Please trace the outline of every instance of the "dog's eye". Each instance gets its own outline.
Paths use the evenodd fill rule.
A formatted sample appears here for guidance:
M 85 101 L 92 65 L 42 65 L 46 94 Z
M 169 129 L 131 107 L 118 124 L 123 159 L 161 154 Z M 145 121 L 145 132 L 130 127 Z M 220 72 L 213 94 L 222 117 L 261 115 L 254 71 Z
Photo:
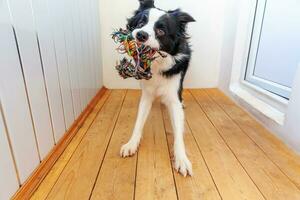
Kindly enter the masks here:
M 137 26 L 137 28 L 140 28 L 144 26 L 144 22 L 140 22 Z
M 156 29 L 156 32 L 157 36 L 161 36 L 165 35 L 165 32 L 161 29 Z

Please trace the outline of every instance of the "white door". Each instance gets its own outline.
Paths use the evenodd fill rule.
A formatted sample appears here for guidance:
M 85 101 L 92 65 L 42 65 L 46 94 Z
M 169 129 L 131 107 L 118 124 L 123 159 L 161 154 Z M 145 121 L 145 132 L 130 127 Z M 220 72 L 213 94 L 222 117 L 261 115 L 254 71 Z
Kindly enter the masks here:
M 257 0 L 257 5 L 255 14 L 249 54 L 245 79 L 250 82 L 262 88 L 288 99 L 290 95 L 292 83 L 298 66 L 300 62 L 300 0 Z

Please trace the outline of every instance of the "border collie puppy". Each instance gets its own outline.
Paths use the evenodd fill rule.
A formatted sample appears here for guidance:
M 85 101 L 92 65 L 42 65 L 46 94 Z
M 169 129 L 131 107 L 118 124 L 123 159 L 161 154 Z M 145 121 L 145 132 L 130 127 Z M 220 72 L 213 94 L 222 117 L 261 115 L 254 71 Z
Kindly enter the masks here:
M 184 115 L 182 99 L 182 86 L 185 75 L 188 68 L 191 56 L 191 50 L 187 40 L 186 28 L 187 23 L 196 21 L 188 14 L 179 9 L 171 11 L 166 11 L 156 8 L 153 0 L 139 0 L 140 4 L 139 10 L 135 11 L 133 18 L 128 19 L 127 28 L 131 31 L 136 40 L 161 51 L 164 56 L 158 56 L 152 63 L 151 71 L 153 75 L 151 80 L 141 80 L 142 95 L 140 101 L 138 114 L 133 133 L 128 143 L 122 146 L 120 153 L 122 157 L 131 156 L 136 152 L 142 135 L 143 127 L 151 108 L 152 103 L 155 97 L 159 96 L 168 109 L 173 127 L 174 137 L 174 168 L 184 176 L 188 175 L 192 175 L 192 166 L 186 154 L 183 137 L 184 127 Z

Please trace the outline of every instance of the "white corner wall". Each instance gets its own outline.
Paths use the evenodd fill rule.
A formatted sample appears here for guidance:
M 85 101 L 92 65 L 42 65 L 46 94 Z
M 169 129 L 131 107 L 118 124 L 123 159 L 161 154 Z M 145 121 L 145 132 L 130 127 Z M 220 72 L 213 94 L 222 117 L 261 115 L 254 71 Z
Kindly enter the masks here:
M 191 64 L 186 77 L 184 86 L 190 88 L 215 87 L 218 85 L 220 52 L 221 48 L 223 35 L 224 11 L 227 0 L 191 0 L 187 1 L 183 0 L 163 0 L 165 1 L 156 0 L 154 4 L 158 7 L 166 10 L 179 8 L 191 14 L 197 21 L 189 24 L 189 30 L 193 52 Z M 102 52 L 103 70 L 103 75 L 104 85 L 109 88 L 138 88 L 139 84 L 138 81 L 132 79 L 122 80 L 114 69 L 116 62 L 120 57 L 115 50 L 116 46 L 110 36 L 113 30 L 121 27 L 125 28 L 127 18 L 132 16 L 133 11 L 137 9 L 139 5 L 138 0 L 115 1 L 107 0 L 100 0 L 100 7 L 102 35 L 101 38 L 103 53 Z
M 222 38 L 220 51 L 219 68 L 219 76 L 218 85 L 221 89 L 227 93 L 229 90 L 229 86 L 231 78 L 232 67 L 233 61 L 233 57 L 235 45 L 236 36 L 239 10 L 240 2 L 241 1 L 235 0 L 226 0 L 226 4 L 225 5 L 223 22 L 224 24 L 222 32 Z

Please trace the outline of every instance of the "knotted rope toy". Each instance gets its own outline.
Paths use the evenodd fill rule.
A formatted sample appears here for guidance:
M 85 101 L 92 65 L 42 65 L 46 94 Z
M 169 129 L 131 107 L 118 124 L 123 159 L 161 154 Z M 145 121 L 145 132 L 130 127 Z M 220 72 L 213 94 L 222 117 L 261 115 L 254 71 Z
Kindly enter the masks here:
M 112 33 L 112 39 L 117 43 L 121 43 L 117 50 L 120 54 L 126 54 L 134 59 L 134 64 L 130 58 L 130 60 L 124 57 L 120 62 L 116 64 L 115 68 L 119 73 L 119 75 L 125 79 L 129 77 L 133 77 L 138 80 L 144 79 L 148 80 L 152 78 L 151 67 L 152 61 L 157 57 L 153 56 L 158 52 L 161 55 L 159 51 L 136 41 L 128 30 L 120 29 Z

